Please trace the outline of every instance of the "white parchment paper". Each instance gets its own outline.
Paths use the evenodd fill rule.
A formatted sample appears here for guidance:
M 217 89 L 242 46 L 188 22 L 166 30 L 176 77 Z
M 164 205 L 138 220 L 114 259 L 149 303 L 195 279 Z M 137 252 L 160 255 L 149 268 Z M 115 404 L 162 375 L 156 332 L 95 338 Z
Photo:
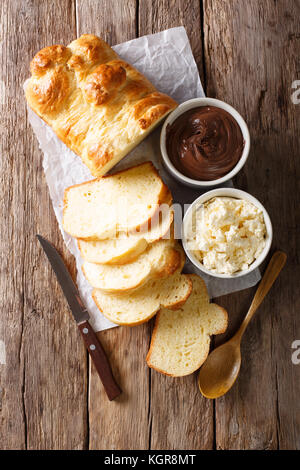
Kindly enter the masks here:
M 183 27 L 177 27 L 155 34 L 135 39 L 113 47 L 116 52 L 125 60 L 129 62 L 153 82 L 159 91 L 165 92 L 180 103 L 192 98 L 204 96 L 196 64 L 194 60 L 186 32 Z M 77 271 L 77 281 L 79 292 L 90 314 L 92 324 L 97 332 L 117 325 L 112 324 L 100 313 L 93 301 L 91 295 L 92 289 L 82 273 L 81 267 L 82 261 L 76 241 L 62 229 L 62 203 L 64 191 L 68 186 L 80 183 L 93 178 L 87 167 L 82 163 L 80 158 L 64 145 L 56 136 L 49 126 L 44 123 L 32 110 L 28 109 L 29 120 L 39 142 L 40 147 L 43 153 L 43 166 L 54 209 L 63 238 L 69 250 L 76 257 Z M 162 177 L 173 193 L 174 202 L 185 204 L 190 203 L 201 194 L 201 191 L 190 189 L 181 185 L 170 176 L 162 166 L 159 145 L 160 127 L 146 139 L 134 150 L 117 165 L 117 169 L 127 168 L 138 162 L 152 160 L 159 169 Z M 214 278 L 200 273 L 205 280 L 211 297 L 216 297 L 255 285 L 260 278 L 259 269 L 241 278 L 226 280 Z M 191 263 L 187 263 L 184 272 L 198 272 Z

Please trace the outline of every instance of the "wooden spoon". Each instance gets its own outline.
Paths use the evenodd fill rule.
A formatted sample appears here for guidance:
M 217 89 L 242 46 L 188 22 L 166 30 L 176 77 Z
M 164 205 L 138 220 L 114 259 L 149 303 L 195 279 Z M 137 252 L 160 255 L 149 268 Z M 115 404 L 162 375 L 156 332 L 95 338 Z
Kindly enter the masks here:
M 242 337 L 248 325 L 254 314 L 260 305 L 278 276 L 286 261 L 286 254 L 280 251 L 276 251 L 272 257 L 256 292 L 247 314 L 244 319 L 237 333 L 228 341 L 214 350 L 209 356 L 199 372 L 198 381 L 199 387 L 201 392 L 205 397 L 213 399 L 222 396 L 232 387 L 238 376 L 241 363 L 241 356 L 240 345 Z

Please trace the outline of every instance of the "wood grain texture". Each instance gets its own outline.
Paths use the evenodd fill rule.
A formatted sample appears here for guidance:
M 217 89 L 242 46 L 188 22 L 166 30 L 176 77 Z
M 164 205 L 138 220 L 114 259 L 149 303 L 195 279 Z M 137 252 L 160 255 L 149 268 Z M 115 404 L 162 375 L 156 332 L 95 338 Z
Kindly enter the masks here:
M 264 204 L 270 214 L 274 228 L 274 248 L 282 249 L 288 256 L 287 265 L 247 331 L 242 344 L 243 363 L 240 377 L 232 390 L 227 395 L 216 402 L 216 442 L 218 448 L 233 449 L 250 449 L 300 448 L 300 408 L 296 398 L 300 390 L 300 369 L 291 363 L 291 344 L 299 335 L 300 324 L 298 295 L 296 296 L 299 274 L 299 252 L 297 248 L 297 227 L 299 223 L 299 212 L 296 208 L 299 176 L 299 166 L 295 163 L 299 150 L 296 125 L 300 109 L 290 99 L 292 82 L 297 78 L 297 55 L 299 51 L 299 36 L 297 32 L 297 19 L 299 15 L 299 2 L 287 0 L 256 2 L 205 0 L 204 7 L 206 75 L 209 95 L 225 100 L 237 108 L 247 121 L 252 139 L 252 146 L 249 159 L 244 169 L 236 179 L 237 186 L 250 192 Z M 229 309 L 232 326 L 240 321 L 246 311 L 253 293 L 254 289 L 236 294 L 220 301 Z
M 148 449 L 148 439 L 149 375 L 144 359 L 148 350 L 149 336 L 147 326 L 132 328 L 120 327 L 100 333 L 99 337 L 110 358 L 114 375 L 123 392 L 121 396 L 113 402 L 109 403 L 106 397 L 93 364 L 91 363 L 89 413 L 90 449 Z M 136 36 L 136 1 L 125 2 L 121 0 L 113 1 L 77 0 L 77 13 L 78 35 L 87 32 L 93 32 L 101 36 L 111 45 L 130 40 Z
M 165 376 L 157 372 L 152 370 L 151 375 L 150 429 L 151 433 L 149 437 L 149 447 L 152 449 L 164 450 L 212 449 L 214 436 L 213 401 L 208 401 L 200 394 L 197 384 L 197 373 L 181 378 L 174 378 Z
M 0 449 L 212 449 L 300 449 L 300 367 L 291 363 L 292 342 L 299 338 L 300 327 L 298 285 L 299 273 L 299 153 L 298 130 L 300 107 L 290 101 L 292 81 L 299 79 L 299 0 L 256 0 L 248 3 L 243 0 L 167 0 L 1 0 L 0 5 L 0 143 L 1 187 L 0 208 L 2 219 L 0 226 L 0 290 L 1 294 L 0 339 L 6 345 L 6 365 L 0 363 Z M 185 25 L 206 93 L 227 101 L 237 108 L 248 122 L 252 138 L 252 147 L 248 162 L 234 183 L 258 198 L 267 208 L 274 225 L 274 247 L 288 253 L 287 265 L 248 328 L 242 343 L 243 362 L 240 376 L 232 391 L 214 403 L 201 397 L 196 384 L 196 375 L 175 380 L 148 369 L 145 362 L 151 336 L 151 323 L 133 328 L 120 327 L 100 333 L 99 337 L 111 361 L 113 372 L 124 393 L 112 403 L 108 401 L 98 376 L 88 359 L 79 333 L 72 319 L 50 266 L 34 237 L 40 232 L 57 246 L 75 277 L 74 263 L 63 244 L 53 212 L 41 163 L 42 155 L 26 118 L 26 106 L 21 85 L 29 74 L 29 62 L 38 49 L 53 43 L 67 43 L 82 33 L 96 33 L 113 45 L 136 37 L 180 25 Z M 234 331 L 248 310 L 255 288 L 217 299 L 230 313 L 229 331 L 216 340 L 217 344 Z
M 4 93 L 1 97 L 1 203 L 2 222 L 1 227 L 1 306 L 0 337 L 6 344 L 7 365 L 0 365 L 1 410 L 0 447 L 6 449 L 81 449 L 85 447 L 87 438 L 87 415 L 86 354 L 76 325 L 68 314 L 68 309 L 50 266 L 35 237 L 35 233 L 41 233 L 51 240 L 60 249 L 70 268 L 74 270 L 72 261 L 63 246 L 50 200 L 41 162 L 42 155 L 35 137 L 26 119 L 26 105 L 22 87 L 24 81 L 29 75 L 29 63 L 34 54 L 45 45 L 72 40 L 75 34 L 75 13 L 72 1 L 1 1 L 1 82 Z
M 122 390 L 122 394 L 112 402 L 108 401 L 93 364 L 91 362 L 90 385 L 89 412 L 90 449 L 148 449 L 149 422 L 148 418 L 150 405 L 149 400 L 149 371 L 145 361 L 149 343 L 149 338 L 147 324 L 132 328 L 128 327 L 119 327 L 99 333 L 99 337 L 112 366 L 114 377 Z
M 151 370 L 151 388 L 149 422 L 150 429 L 149 444 L 150 449 L 212 449 L 214 437 L 213 424 L 213 403 L 204 399 L 198 391 L 196 383 L 196 375 L 181 379 L 173 379 Z M 201 22 L 200 2 L 172 1 L 144 0 L 139 3 L 139 35 L 151 34 L 162 30 L 181 25 L 185 26 L 190 40 L 193 53 L 201 75 L 203 78 Z
M 76 0 L 77 35 L 88 33 L 95 34 L 101 36 L 108 44 L 113 45 L 132 39 L 136 38 L 136 20 L 137 4 L 136 0 L 86 0 Z
M 138 28 L 138 35 L 141 36 L 162 31 L 169 28 L 180 26 L 184 26 L 187 32 L 193 53 L 200 75 L 203 86 L 205 89 L 205 73 L 203 68 L 204 58 L 203 54 L 201 10 L 202 1 L 170 0 L 139 0 Z

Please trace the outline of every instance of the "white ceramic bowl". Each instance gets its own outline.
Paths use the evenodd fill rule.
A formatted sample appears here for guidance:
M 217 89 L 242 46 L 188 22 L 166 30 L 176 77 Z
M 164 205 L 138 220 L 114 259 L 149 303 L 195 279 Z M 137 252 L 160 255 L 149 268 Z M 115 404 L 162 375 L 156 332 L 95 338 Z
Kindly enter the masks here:
M 243 276 L 249 273 L 258 267 L 266 257 L 270 249 L 273 235 L 271 220 L 266 210 L 259 201 L 248 193 L 234 188 L 219 188 L 207 192 L 202 195 L 193 202 L 188 209 L 183 219 L 182 232 L 182 241 L 185 252 L 192 263 L 201 271 L 214 277 L 231 279 Z M 191 250 L 189 250 L 187 242 L 187 232 L 191 215 L 192 215 L 193 211 L 197 206 L 202 204 L 215 197 L 223 197 L 221 196 L 243 199 L 251 203 L 260 209 L 263 213 L 266 229 L 265 247 L 260 255 L 250 266 L 247 270 L 239 271 L 233 274 L 220 274 L 206 269 L 203 265 L 193 254 Z
M 222 101 L 211 98 L 196 98 L 187 101 L 181 104 L 173 111 L 169 115 L 165 121 L 161 131 L 160 141 L 160 145 L 162 157 L 165 166 L 172 175 L 179 181 L 190 187 L 197 188 L 207 188 L 216 186 L 222 184 L 230 179 L 238 173 L 246 162 L 249 153 L 250 145 L 250 134 L 246 123 L 239 113 L 231 106 Z M 233 116 L 239 125 L 245 142 L 244 149 L 241 158 L 232 170 L 224 176 L 218 179 L 209 181 L 202 181 L 189 178 L 176 169 L 169 158 L 166 148 L 166 129 L 169 123 L 171 125 L 180 115 L 193 108 L 199 107 L 200 106 L 213 106 L 218 107 L 226 111 Z

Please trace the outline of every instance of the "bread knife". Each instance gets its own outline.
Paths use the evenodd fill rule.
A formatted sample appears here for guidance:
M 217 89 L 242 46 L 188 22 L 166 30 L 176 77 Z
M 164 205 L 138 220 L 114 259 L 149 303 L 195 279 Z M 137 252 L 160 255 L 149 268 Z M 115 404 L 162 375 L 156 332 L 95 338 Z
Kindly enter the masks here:
M 115 380 L 108 360 L 101 344 L 96 334 L 89 323 L 89 314 L 80 298 L 78 290 L 72 279 L 70 274 L 65 265 L 61 257 L 53 245 L 40 235 L 36 235 L 55 273 L 74 318 L 82 335 L 86 347 L 94 363 L 109 400 L 113 400 L 122 393 Z

